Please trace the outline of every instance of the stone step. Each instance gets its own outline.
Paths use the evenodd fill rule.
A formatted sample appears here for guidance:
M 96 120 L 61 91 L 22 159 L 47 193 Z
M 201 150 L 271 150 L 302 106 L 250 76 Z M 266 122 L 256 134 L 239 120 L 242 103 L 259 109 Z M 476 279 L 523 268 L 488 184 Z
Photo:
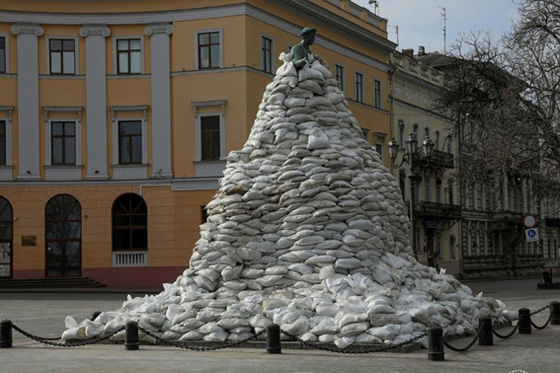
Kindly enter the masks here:
M 59 278 L 49 278 L 27 279 L 0 279 L 0 289 L 37 289 L 60 288 L 102 288 L 106 285 L 87 277 L 61 277 Z

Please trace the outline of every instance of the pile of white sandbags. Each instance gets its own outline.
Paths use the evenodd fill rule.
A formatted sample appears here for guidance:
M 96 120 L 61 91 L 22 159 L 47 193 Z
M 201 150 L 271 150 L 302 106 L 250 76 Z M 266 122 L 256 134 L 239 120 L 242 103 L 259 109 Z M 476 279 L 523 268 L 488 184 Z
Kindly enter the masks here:
M 333 342 L 341 348 L 356 342 L 400 343 L 419 335 L 430 326 L 442 326 L 447 334 L 461 334 L 475 331 L 480 316 L 489 316 L 499 322 L 509 315 L 500 301 L 473 296 L 468 288 L 449 275 L 439 274 L 433 269 L 420 264 L 413 258 L 408 241 L 409 222 L 397 182 L 383 165 L 380 157 L 365 139 L 338 84 L 326 66 L 317 61 L 297 71 L 283 54 L 284 64 L 279 68 L 273 81 L 267 87 L 249 138 L 241 150 L 230 153 L 219 190 L 208 206 L 208 220 L 202 227 L 188 269 L 172 284 L 164 284 L 164 291 L 156 296 L 128 299 L 119 311 L 102 313 L 96 320 L 77 324 L 71 317 L 67 318 L 64 339 L 88 338 L 111 333 L 131 319 L 139 321 L 141 326 L 167 340 L 239 341 L 276 322 L 282 329 L 307 341 Z

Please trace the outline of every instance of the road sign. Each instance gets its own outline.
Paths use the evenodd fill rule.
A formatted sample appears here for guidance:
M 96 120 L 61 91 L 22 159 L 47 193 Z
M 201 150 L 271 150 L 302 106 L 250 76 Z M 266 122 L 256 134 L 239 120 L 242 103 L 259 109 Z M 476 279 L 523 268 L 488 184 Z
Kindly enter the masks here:
M 526 229 L 525 231 L 526 241 L 529 242 L 538 242 L 539 240 L 538 230 L 536 228 L 532 228 L 530 229 Z
M 526 229 L 535 228 L 537 224 L 537 220 L 536 216 L 531 214 L 528 214 L 523 217 L 523 225 L 524 225 Z

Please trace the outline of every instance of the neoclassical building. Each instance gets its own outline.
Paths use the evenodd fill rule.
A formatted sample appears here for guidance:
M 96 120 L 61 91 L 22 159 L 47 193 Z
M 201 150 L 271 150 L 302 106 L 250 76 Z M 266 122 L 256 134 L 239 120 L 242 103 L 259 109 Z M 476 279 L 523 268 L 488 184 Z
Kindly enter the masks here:
M 406 49 L 401 52 L 395 51 L 391 55 L 392 67 L 390 83 L 391 122 L 392 126 L 391 136 L 398 142 L 399 147 L 392 171 L 394 176 L 399 180 L 404 200 L 412 211 L 414 241 L 411 240 L 419 261 L 425 264 L 445 270 L 451 274 L 461 274 L 460 232 L 461 208 L 459 198 L 459 187 L 453 177 L 453 170 L 456 166 L 457 151 L 456 142 L 451 130 L 449 119 L 434 110 L 434 103 L 442 92 L 445 82 L 443 73 L 418 60 L 411 49 Z M 412 133 L 417 139 L 417 150 L 411 158 L 407 153 L 406 141 Z M 433 154 L 428 160 L 422 148 L 422 143 L 428 138 L 433 142 Z M 412 192 L 415 196 L 411 204 Z
M 265 89 L 279 65 L 277 55 L 299 42 L 299 31 L 306 25 L 319 30 L 312 50 L 324 57 L 346 93 L 353 112 L 368 139 L 390 164 L 385 147 L 390 128 L 388 90 L 389 55 L 396 45 L 387 39 L 387 21 L 348 0 L 273 1 L 241 0 L 76 1 L 0 0 L 0 205 L 0 278 L 90 277 L 113 287 L 149 287 L 174 280 L 186 267 L 204 215 L 204 208 L 215 192 L 229 151 L 243 147 Z

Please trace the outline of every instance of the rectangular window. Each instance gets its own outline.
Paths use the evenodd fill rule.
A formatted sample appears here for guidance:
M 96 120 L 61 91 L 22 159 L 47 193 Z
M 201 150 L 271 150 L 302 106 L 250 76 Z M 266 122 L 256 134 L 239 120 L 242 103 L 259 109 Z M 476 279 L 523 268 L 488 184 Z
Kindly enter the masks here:
M 75 74 L 75 40 L 71 39 L 49 39 L 49 52 L 50 74 L 68 74 L 70 75 Z
M 262 70 L 268 73 L 272 73 L 272 54 L 273 40 L 267 37 L 263 36 L 261 38 L 261 66 Z
M 356 72 L 355 75 L 355 97 L 356 101 L 362 103 L 363 101 L 363 74 L 361 73 Z
M 380 156 L 383 161 L 383 144 L 377 143 L 376 142 L 375 147 L 377 152 Z
M 138 37 L 133 39 L 117 39 L 117 74 L 141 74 L 141 41 Z
M 132 121 L 119 121 L 119 164 L 142 164 L 142 124 L 140 120 L 136 120 Z
M 339 82 L 340 88 L 340 89 L 344 91 L 344 66 L 340 65 L 341 64 L 336 64 L 335 67 L 335 77 L 338 82 Z
M 374 81 L 374 107 L 379 108 L 381 108 L 381 81 L 376 79 Z
M 75 122 L 52 122 L 51 135 L 51 165 L 76 165 L 76 141 Z
M 202 69 L 219 68 L 221 65 L 220 36 L 220 32 L 216 31 L 217 32 L 203 32 L 198 34 L 198 68 Z
M 6 122 L 4 121 L 0 121 L 0 165 L 6 165 L 6 157 L 7 159 L 6 153 L 7 149 L 6 138 Z
M 6 73 L 6 38 L 1 36 L 0 37 L 0 73 Z
M 204 116 L 200 118 L 201 128 L 201 161 L 215 161 L 220 159 L 220 116 L 216 115 L 214 116 Z

